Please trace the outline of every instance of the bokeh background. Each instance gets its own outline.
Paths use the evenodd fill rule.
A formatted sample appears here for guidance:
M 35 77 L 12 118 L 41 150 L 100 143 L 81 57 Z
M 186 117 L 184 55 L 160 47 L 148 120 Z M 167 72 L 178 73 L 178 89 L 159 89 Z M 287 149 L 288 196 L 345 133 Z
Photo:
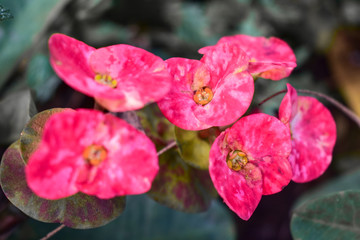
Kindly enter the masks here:
M 354 0 L 146 0 L 0 0 L 0 155 L 17 138 L 28 119 L 37 112 L 54 107 L 93 108 L 93 100 L 65 85 L 54 73 L 49 64 L 47 42 L 50 35 L 59 32 L 69 35 L 97 48 L 109 45 L 123 43 L 143 48 L 165 59 L 173 57 L 201 58 L 197 50 L 203 46 L 215 44 L 223 35 L 246 34 L 256 36 L 275 36 L 284 40 L 294 49 L 298 66 L 288 78 L 278 81 L 258 79 L 255 84 L 254 107 L 265 98 L 285 88 L 287 82 L 300 89 L 308 89 L 326 94 L 338 100 L 360 115 L 360 1 Z M 78 230 L 64 229 L 51 239 L 262 239 L 291 240 L 290 222 L 293 209 L 305 199 L 338 190 L 360 188 L 360 129 L 341 111 L 319 98 L 330 109 L 336 121 L 338 136 L 332 164 L 322 177 L 307 184 L 290 183 L 281 193 L 263 197 L 257 209 L 249 221 L 243 221 L 234 214 L 218 198 L 208 212 L 197 214 L 185 214 L 163 207 L 143 196 L 130 197 L 125 213 L 113 222 L 101 228 L 90 230 Z M 0 191 L 0 239 L 39 239 L 58 225 L 46 224 L 29 219 L 8 202 L 5 196 Z M 282 96 L 278 96 L 262 105 L 261 110 L 275 116 Z

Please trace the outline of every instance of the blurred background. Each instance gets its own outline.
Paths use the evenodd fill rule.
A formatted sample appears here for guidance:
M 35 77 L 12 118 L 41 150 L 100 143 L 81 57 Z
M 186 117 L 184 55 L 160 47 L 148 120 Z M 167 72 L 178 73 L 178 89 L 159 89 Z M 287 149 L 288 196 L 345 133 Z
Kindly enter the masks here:
M 294 49 L 298 65 L 289 78 L 278 81 L 258 79 L 255 84 L 254 107 L 265 98 L 285 88 L 287 82 L 300 89 L 308 89 L 326 94 L 338 100 L 360 115 L 360 1 L 354 0 L 141 0 L 0 0 L 0 155 L 14 141 L 18 139 L 23 126 L 36 112 L 55 107 L 92 108 L 94 103 L 92 99 L 68 87 L 55 75 L 49 63 L 47 42 L 50 35 L 57 32 L 66 34 L 97 48 L 109 45 L 123 43 L 143 48 L 165 59 L 176 56 L 197 59 L 201 57 L 196 51 L 203 46 L 215 44 L 222 36 L 241 34 L 256 36 L 274 36 L 284 40 Z M 290 222 L 292 211 L 303 199 L 338 190 L 360 188 L 360 128 L 338 109 L 319 98 L 330 109 L 336 121 L 338 136 L 331 167 L 318 179 L 306 184 L 291 183 L 281 193 L 263 197 L 257 209 L 249 221 L 243 221 L 230 211 L 221 199 L 214 201 L 209 211 L 201 214 L 185 214 L 161 206 L 149 199 L 139 196 L 130 198 L 125 213 L 113 222 L 101 228 L 90 230 L 78 230 L 64 229 L 51 239 L 162 239 L 291 239 Z M 31 220 L 10 204 L 0 191 L 0 239 L 38 239 L 57 226 Z M 276 116 L 282 96 L 278 96 L 262 105 L 262 111 Z

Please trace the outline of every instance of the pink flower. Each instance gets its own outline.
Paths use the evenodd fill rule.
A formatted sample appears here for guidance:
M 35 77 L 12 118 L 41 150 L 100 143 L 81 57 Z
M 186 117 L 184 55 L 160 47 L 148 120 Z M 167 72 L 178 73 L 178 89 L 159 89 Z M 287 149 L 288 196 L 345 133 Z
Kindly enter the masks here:
M 229 208 L 233 211 L 241 218 L 245 220 L 249 219 L 260 201 L 262 195 L 267 195 L 276 193 L 280 191 L 290 182 L 292 175 L 291 167 L 287 159 L 291 150 L 291 144 L 289 132 L 285 125 L 276 118 L 262 113 L 247 116 L 242 118 L 231 127 L 219 135 L 211 147 L 209 160 L 210 162 L 209 169 L 211 178 L 217 191 Z
M 238 44 L 241 49 L 246 52 L 250 59 L 248 71 L 253 75 L 274 80 L 279 80 L 289 76 L 292 71 L 296 66 L 296 58 L 292 50 L 287 43 L 278 38 L 272 37 L 268 39 L 264 37 L 255 37 L 244 35 L 236 35 L 234 36 L 229 36 L 221 38 L 215 46 L 211 46 L 205 47 L 199 50 L 199 53 L 204 54 L 211 49 L 217 47 L 222 43 L 231 43 Z
M 235 121 L 245 113 L 251 103 L 254 91 L 254 85 L 252 76 L 246 71 L 247 67 L 248 59 L 245 53 L 237 46 L 226 43 L 208 51 L 200 61 L 196 60 L 180 58 L 171 58 L 166 61 L 166 66 L 173 78 L 173 84 L 171 90 L 163 99 L 158 102 L 159 108 L 168 120 L 178 127 L 189 130 L 199 130 L 209 128 L 213 126 L 222 126 L 230 124 Z
M 287 84 L 288 91 L 281 103 L 279 111 L 279 119 L 291 129 L 292 149 L 289 159 L 293 172 L 293 176 L 292 180 L 296 182 L 308 182 L 321 176 L 331 163 L 333 147 L 334 147 L 336 140 L 336 126 L 335 122 L 327 108 L 316 99 L 312 97 L 302 96 L 297 96 L 296 90 L 289 84 Z
M 71 87 L 91 97 L 94 97 L 99 104 L 111 111 L 125 111 L 139 109 L 149 102 L 160 100 L 169 90 L 171 85 L 171 79 L 165 67 L 164 61 L 160 58 L 142 49 L 123 44 L 115 45 L 97 49 L 91 47 L 82 42 L 62 34 L 54 34 L 49 38 L 50 60 L 51 64 L 57 74 Z
M 152 182 L 159 169 L 157 154 L 154 144 L 142 133 L 121 119 L 111 115 L 92 110 L 84 110 L 72 111 L 68 110 L 51 116 L 45 125 L 42 139 L 38 148 L 31 156 L 26 167 L 26 176 L 29 187 L 40 197 L 48 199 L 58 199 L 70 196 L 78 192 L 96 196 L 103 199 L 111 198 L 118 196 L 143 193 L 149 190 Z

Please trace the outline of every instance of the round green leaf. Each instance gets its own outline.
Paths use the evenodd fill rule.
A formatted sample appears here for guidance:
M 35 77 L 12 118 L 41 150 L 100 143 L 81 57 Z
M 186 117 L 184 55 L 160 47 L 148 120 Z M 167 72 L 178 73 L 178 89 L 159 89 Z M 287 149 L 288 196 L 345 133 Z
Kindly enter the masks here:
M 142 126 L 146 134 L 155 144 L 159 149 L 167 145 L 167 143 L 175 139 L 174 134 L 174 125 L 169 122 L 163 115 L 157 105 L 158 104 L 150 104 L 140 110 L 136 111 L 139 118 Z
M 179 148 L 180 154 L 183 160 L 188 164 L 194 167 L 201 169 L 208 169 L 209 165 L 209 154 L 211 146 L 211 140 L 212 136 L 215 139 L 217 132 L 221 132 L 217 128 L 213 128 L 200 131 L 190 131 L 175 127 L 175 133 L 177 144 Z
M 43 131 L 44 126 L 46 122 L 53 114 L 61 112 L 65 110 L 70 110 L 72 109 L 60 108 L 54 108 L 52 109 L 46 110 L 41 112 L 37 114 L 32 118 L 30 120 L 26 125 L 22 132 L 21 131 L 20 142 L 20 148 L 22 156 L 22 157 L 26 163 L 27 163 L 30 156 L 37 148 L 40 142 Z
M 209 175 L 208 170 L 200 170 L 187 165 L 181 158 L 176 150 L 172 149 L 159 156 L 159 161 L 160 169 L 158 174 L 152 184 L 152 187 L 148 195 L 160 203 L 177 210 L 187 212 L 201 212 L 207 210 L 211 203 L 212 198 L 217 195 Z
M 120 217 L 103 227 L 84 231 L 75 229 L 65 228 L 51 238 L 51 240 L 77 239 L 96 240 L 102 239 L 121 240 L 224 240 L 232 240 L 236 239 L 236 235 L 235 226 L 231 215 L 226 206 L 218 201 L 213 201 L 210 208 L 206 212 L 195 214 L 180 212 L 161 205 L 155 202 L 144 195 L 128 196 L 126 209 Z M 53 224 L 45 224 L 40 222 L 28 221 L 20 227 L 16 229 L 12 239 L 23 239 L 32 240 L 39 239 L 47 234 L 58 226 Z
M 359 186 L 360 178 L 360 169 L 354 169 L 354 170 L 342 175 L 317 186 L 314 188 L 308 191 L 299 198 L 297 200 L 295 204 L 294 203 L 294 208 L 296 208 L 308 201 L 322 196 L 341 191 L 350 190 L 360 190 L 360 184 Z
M 329 240 L 342 239 L 351 240 L 360 239 L 360 191 L 348 190 L 350 191 L 343 191 L 315 199 L 307 202 L 295 210 L 292 216 L 291 225 L 291 231 L 294 239 L 319 240 Z
M 3 155 L 0 167 L 0 183 L 4 193 L 9 200 L 13 204 L 27 215 L 37 220 L 45 222 L 55 222 L 62 223 L 68 227 L 82 229 L 98 227 L 106 224 L 114 219 L 121 214 L 125 206 L 125 197 L 119 197 L 107 200 L 79 193 L 67 198 L 56 200 L 46 200 L 35 195 L 27 185 L 25 173 L 25 163 L 21 156 L 19 140 L 8 148 Z

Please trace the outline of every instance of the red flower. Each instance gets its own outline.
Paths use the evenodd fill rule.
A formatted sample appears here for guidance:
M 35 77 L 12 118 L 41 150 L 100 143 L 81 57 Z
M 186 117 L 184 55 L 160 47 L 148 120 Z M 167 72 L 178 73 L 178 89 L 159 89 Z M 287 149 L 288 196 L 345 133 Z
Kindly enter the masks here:
M 281 103 L 279 111 L 279 119 L 291 129 L 292 149 L 289 160 L 293 170 L 293 181 L 298 182 L 308 182 L 321 176 L 328 167 L 331 162 L 333 148 L 336 141 L 336 126 L 335 122 L 327 108 L 316 99 L 312 97 L 302 96 L 297 96 L 296 90 L 289 84 L 287 84 L 288 91 Z
M 199 50 L 199 53 L 203 54 L 222 43 L 231 43 L 238 44 L 241 48 L 250 58 L 248 71 L 253 75 L 274 80 L 279 80 L 289 76 L 291 72 L 296 66 L 296 58 L 292 50 L 287 43 L 278 38 L 272 37 L 268 39 L 264 37 L 255 37 L 244 35 L 237 35 L 233 36 L 222 37 L 215 46 L 211 46 L 205 47 Z
M 150 189 L 153 180 L 159 169 L 157 154 L 154 144 L 142 133 L 124 121 L 109 114 L 105 115 L 95 110 L 79 110 L 77 111 L 66 111 L 52 115 L 45 125 L 42 139 L 38 148 L 31 156 L 26 167 L 26 176 L 29 187 L 40 197 L 48 199 L 57 199 L 67 197 L 76 193 L 80 192 L 106 199 L 124 195 L 144 193 Z
M 89 96 L 94 97 L 99 104 L 111 111 L 125 111 L 139 109 L 149 102 L 156 101 L 160 99 L 169 91 L 171 83 L 171 79 L 165 68 L 164 60 L 142 49 L 123 44 L 115 45 L 97 49 L 91 47 L 82 42 L 62 34 L 54 34 L 49 38 L 50 60 L 51 64 L 57 74 L 71 87 Z
M 218 192 L 228 206 L 232 210 L 241 218 L 245 220 L 249 219 L 260 201 L 262 195 L 267 195 L 276 193 L 282 190 L 290 181 L 292 176 L 291 167 L 287 159 L 291 150 L 291 144 L 289 131 L 284 124 L 274 117 L 261 113 L 246 116 L 242 118 L 232 126 L 218 136 L 211 148 L 209 161 L 210 161 L 209 169 L 211 178 Z
M 248 59 L 245 53 L 238 46 L 225 43 L 208 51 L 200 61 L 181 58 L 171 58 L 166 61 L 167 68 L 174 79 L 172 87 L 169 93 L 161 100 L 158 103 L 160 109 L 169 121 L 181 128 L 189 130 L 199 130 L 209 128 L 212 126 L 224 126 L 232 123 L 244 114 L 250 105 L 254 91 L 253 77 L 246 71 L 247 67 Z

